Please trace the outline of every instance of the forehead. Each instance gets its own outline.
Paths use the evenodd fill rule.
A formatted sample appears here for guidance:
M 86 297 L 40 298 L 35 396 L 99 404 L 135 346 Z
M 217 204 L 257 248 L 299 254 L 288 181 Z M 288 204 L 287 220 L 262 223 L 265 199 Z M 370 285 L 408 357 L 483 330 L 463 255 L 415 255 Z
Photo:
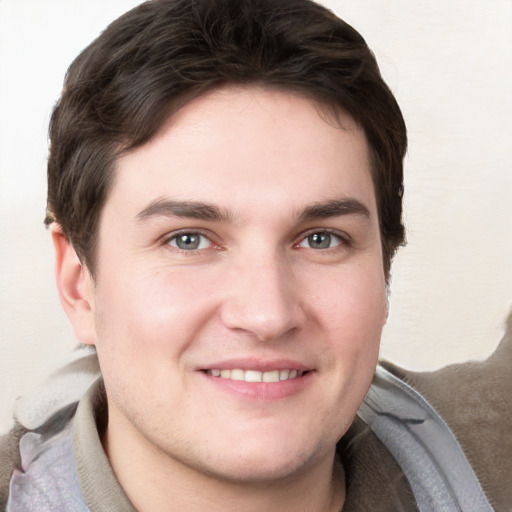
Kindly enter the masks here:
M 374 192 L 371 178 L 368 146 L 362 129 L 349 115 L 342 112 L 335 116 L 333 112 L 312 100 L 290 92 L 257 88 L 230 88 L 214 90 L 194 100 L 173 115 L 153 139 L 143 146 L 121 157 L 117 164 L 115 182 L 105 208 L 122 202 L 138 208 L 144 200 L 155 199 L 168 195 L 181 200 L 208 200 L 241 209 L 262 201 L 269 204 L 293 207 L 293 203 L 308 203 L 346 196 L 355 196 L 369 203 L 369 210 L 374 206 Z

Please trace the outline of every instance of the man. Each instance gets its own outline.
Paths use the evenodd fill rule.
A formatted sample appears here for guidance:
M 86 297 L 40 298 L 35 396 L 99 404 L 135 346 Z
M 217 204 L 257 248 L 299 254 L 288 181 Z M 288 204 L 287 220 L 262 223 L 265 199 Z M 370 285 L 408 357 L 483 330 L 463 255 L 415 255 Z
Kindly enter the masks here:
M 405 237 L 401 220 L 402 162 L 406 147 L 405 125 L 394 98 L 380 76 L 375 60 L 360 35 L 324 8 L 307 0 L 156 0 L 143 4 L 117 20 L 73 62 L 51 122 L 51 146 L 48 170 L 48 218 L 56 252 L 58 286 L 63 306 L 80 341 L 96 349 L 102 377 L 78 403 L 63 408 L 36 429 L 17 428 L 3 444 L 11 451 L 3 486 L 7 510 L 137 510 L 141 511 L 206 510 L 352 511 L 357 510 L 489 510 L 510 507 L 505 473 L 510 453 L 500 462 L 495 447 L 510 448 L 505 400 L 499 393 L 487 400 L 485 416 L 501 415 L 502 439 L 490 439 L 482 457 L 477 440 L 498 430 L 485 424 L 475 433 L 466 428 L 481 411 L 453 419 L 447 404 L 457 403 L 435 390 L 438 384 L 473 378 L 484 370 L 506 373 L 506 358 L 428 378 L 405 373 L 390 366 L 376 370 L 381 332 L 387 316 L 386 290 L 392 256 Z M 405 381 L 424 391 L 435 407 L 445 409 L 451 430 L 433 407 Z

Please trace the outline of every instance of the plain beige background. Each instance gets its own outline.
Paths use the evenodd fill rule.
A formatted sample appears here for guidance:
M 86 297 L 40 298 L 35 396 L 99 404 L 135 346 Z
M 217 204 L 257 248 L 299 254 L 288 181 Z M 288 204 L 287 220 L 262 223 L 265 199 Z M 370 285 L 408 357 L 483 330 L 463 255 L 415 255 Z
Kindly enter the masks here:
M 434 368 L 453 361 L 484 357 L 492 351 L 502 334 L 504 319 L 512 305 L 512 2 L 508 0 L 327 0 L 322 2 L 360 30 L 376 54 L 385 77 L 401 105 L 409 127 L 410 147 L 406 163 L 406 189 L 405 210 L 409 245 L 399 253 L 394 266 L 390 300 L 390 318 L 383 337 L 382 355 L 410 368 Z M 0 431 L 10 426 L 12 403 L 17 396 L 30 394 L 51 371 L 64 363 L 76 343 L 60 307 L 54 287 L 52 255 L 49 236 L 44 230 L 46 133 L 50 112 L 59 92 L 66 67 L 76 55 L 107 23 L 139 1 L 123 0 L 0 0 L 0 390 Z

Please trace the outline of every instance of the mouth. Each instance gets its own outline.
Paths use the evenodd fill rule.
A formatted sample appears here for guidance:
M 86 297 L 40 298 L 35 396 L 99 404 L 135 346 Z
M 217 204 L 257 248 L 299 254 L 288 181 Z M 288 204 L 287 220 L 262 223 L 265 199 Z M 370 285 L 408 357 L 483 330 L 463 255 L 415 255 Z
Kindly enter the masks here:
M 250 370 L 234 368 L 235 369 L 211 369 L 203 370 L 206 374 L 221 379 L 225 379 L 235 381 L 243 381 L 249 383 L 275 383 L 283 381 L 287 381 L 297 379 L 304 376 L 308 371 L 297 369 L 291 369 L 287 368 L 268 371 Z
M 312 385 L 315 381 L 316 369 L 299 361 L 283 358 L 268 359 L 269 358 L 242 358 L 213 362 L 207 366 L 199 367 L 200 372 L 213 387 L 207 388 L 229 393 L 237 399 L 268 403 L 288 398 L 293 396 L 297 396 Z

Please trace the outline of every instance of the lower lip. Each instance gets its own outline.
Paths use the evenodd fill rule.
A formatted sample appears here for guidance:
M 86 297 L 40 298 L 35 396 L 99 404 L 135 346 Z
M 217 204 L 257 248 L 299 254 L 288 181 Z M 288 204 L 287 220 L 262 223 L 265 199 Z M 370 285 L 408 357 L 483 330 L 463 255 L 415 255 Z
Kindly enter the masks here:
M 299 394 L 312 380 L 314 372 L 310 371 L 301 376 L 293 379 L 275 382 L 261 382 L 253 383 L 228 379 L 220 377 L 215 377 L 204 372 L 200 372 L 210 383 L 223 391 L 237 395 L 242 398 L 259 401 L 269 402 L 284 399 Z

